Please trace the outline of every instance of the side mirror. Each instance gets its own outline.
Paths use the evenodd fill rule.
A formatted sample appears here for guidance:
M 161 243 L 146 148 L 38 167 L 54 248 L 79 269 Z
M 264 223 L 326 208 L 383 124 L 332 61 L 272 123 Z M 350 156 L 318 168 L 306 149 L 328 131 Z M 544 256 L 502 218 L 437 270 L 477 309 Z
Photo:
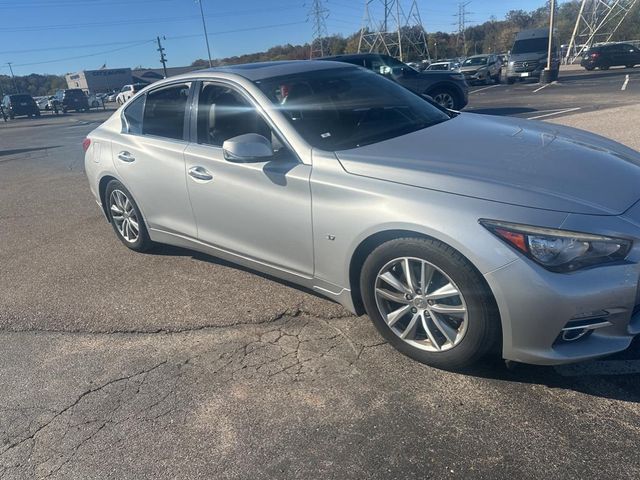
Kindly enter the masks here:
M 241 163 L 258 162 L 265 161 L 273 157 L 273 148 L 271 142 L 263 136 L 254 133 L 250 133 L 237 136 L 224 141 L 222 148 L 224 157 L 228 161 Z

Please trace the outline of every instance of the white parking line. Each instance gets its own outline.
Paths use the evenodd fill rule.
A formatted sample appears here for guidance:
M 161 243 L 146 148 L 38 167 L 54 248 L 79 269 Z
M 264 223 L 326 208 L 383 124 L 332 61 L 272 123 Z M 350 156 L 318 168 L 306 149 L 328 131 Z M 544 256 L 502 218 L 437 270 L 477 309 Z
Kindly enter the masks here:
M 533 93 L 535 93 L 549 86 L 551 84 L 546 84 L 542 86 L 533 91 Z
M 497 84 L 495 85 L 493 85 L 485 87 L 469 92 L 469 94 L 477 93 L 478 92 L 492 88 L 498 87 L 501 85 Z
M 629 74 L 626 74 L 625 80 L 621 88 L 622 91 L 625 91 L 629 82 L 630 79 Z
M 530 120 L 543 118 L 551 116 L 558 115 L 574 111 L 580 110 L 582 108 L 580 107 L 573 107 L 575 108 L 570 108 L 556 111 L 552 113 L 542 114 L 544 115 L 537 115 L 532 117 L 528 117 L 526 118 Z
M 607 361 L 594 361 L 568 365 L 555 366 L 554 368 L 559 375 L 567 377 L 598 375 L 627 375 L 640 373 L 640 360 L 609 360 Z

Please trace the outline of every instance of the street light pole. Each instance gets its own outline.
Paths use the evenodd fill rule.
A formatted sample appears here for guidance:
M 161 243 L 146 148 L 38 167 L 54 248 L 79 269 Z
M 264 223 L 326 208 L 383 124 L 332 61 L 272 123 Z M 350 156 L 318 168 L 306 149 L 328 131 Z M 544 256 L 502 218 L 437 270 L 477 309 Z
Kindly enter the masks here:
M 11 73 L 13 86 L 15 91 L 15 93 L 19 93 L 18 90 L 16 82 L 14 73 L 12 69 L 12 64 L 11 62 L 7 62 L 7 64 L 9 67 Z
M 211 52 L 209 42 L 206 25 L 203 9 L 202 2 L 202 0 L 197 0 L 200 8 L 201 15 L 204 33 L 207 49 L 208 55 L 208 59 L 209 67 L 213 67 L 212 63 Z

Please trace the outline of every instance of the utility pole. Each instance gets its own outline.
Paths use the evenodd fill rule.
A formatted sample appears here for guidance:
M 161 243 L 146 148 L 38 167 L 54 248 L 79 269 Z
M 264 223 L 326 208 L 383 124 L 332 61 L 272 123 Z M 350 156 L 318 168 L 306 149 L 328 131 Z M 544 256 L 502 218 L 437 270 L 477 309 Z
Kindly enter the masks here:
M 19 93 L 18 90 L 16 81 L 14 73 L 12 69 L 12 62 L 7 62 L 7 64 L 9 67 L 12 79 L 13 86 L 15 91 L 15 93 Z
M 313 38 L 311 43 L 310 58 L 318 57 L 322 57 L 328 54 L 328 44 L 325 49 L 326 38 L 328 37 L 328 33 L 326 25 L 326 20 L 329 14 L 329 10 L 326 8 L 323 0 L 312 0 L 311 7 L 309 13 L 309 17 L 311 17 L 313 26 Z
M 204 35 L 206 43 L 208 55 L 208 59 L 209 67 L 212 67 L 212 60 L 210 46 L 207 31 L 205 19 L 203 10 L 202 1 L 203 0 L 197 0 L 198 3 L 200 8 L 201 16 L 203 27 Z
M 160 36 L 157 36 L 157 41 L 158 47 L 157 51 L 161 52 L 160 53 L 160 62 L 162 63 L 163 67 L 164 78 L 167 78 L 166 57 L 164 53 L 165 49 L 166 48 L 162 47 Z

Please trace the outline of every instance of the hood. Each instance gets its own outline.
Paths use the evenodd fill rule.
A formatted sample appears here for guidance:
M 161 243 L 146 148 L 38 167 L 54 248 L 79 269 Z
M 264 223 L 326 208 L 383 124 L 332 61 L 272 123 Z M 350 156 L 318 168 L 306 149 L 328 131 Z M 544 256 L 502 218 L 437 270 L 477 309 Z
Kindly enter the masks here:
M 360 148 L 336 152 L 337 157 L 348 173 L 435 190 L 521 206 L 581 214 L 615 215 L 623 213 L 640 198 L 640 153 L 603 137 L 571 128 L 527 120 L 464 113 L 446 122 L 406 135 Z

